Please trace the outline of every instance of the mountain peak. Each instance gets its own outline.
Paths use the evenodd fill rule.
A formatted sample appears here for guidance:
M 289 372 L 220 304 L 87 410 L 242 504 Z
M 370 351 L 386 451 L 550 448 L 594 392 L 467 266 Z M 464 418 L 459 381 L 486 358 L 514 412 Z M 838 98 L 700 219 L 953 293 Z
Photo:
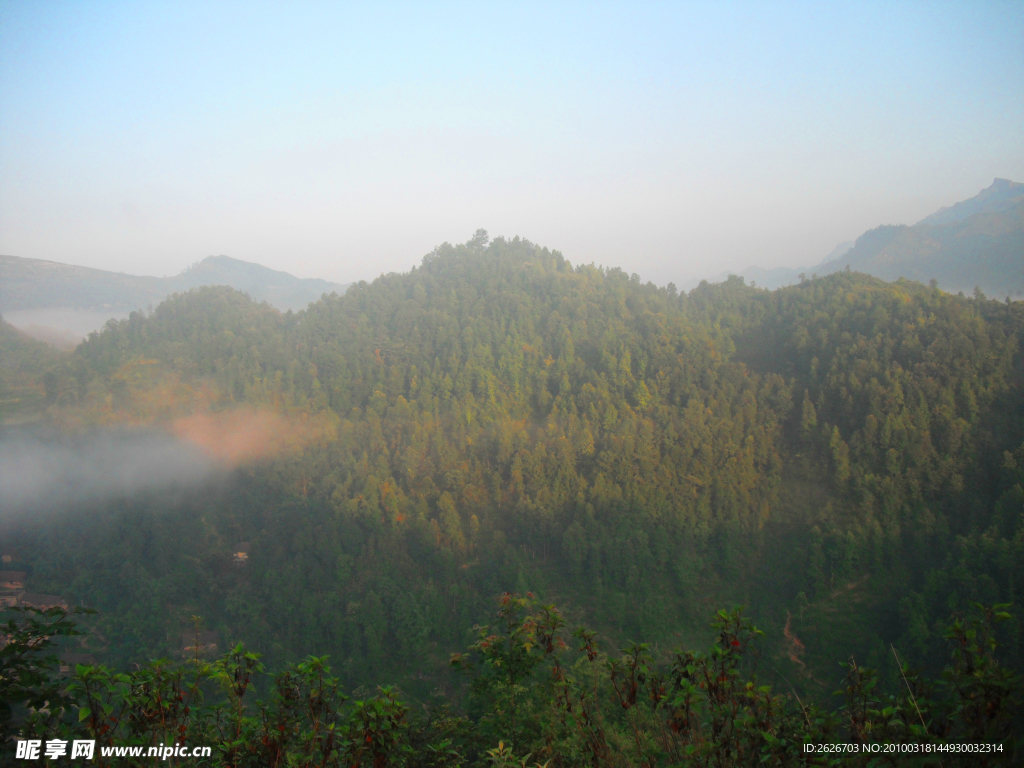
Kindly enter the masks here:
M 990 186 L 974 197 L 943 208 L 918 222 L 915 226 L 949 224 L 961 221 L 973 215 L 981 213 L 997 213 L 1013 207 L 1024 201 L 1024 184 L 997 177 Z

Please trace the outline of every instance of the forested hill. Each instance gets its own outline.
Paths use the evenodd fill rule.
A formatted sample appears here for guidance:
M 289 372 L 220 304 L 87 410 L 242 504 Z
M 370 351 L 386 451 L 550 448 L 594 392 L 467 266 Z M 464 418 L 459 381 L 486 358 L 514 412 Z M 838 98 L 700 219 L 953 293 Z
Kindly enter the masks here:
M 44 372 L 58 364 L 60 354 L 44 343 L 30 338 L 6 322 L 0 317 L 0 424 L 12 424 L 20 421 L 37 419 L 45 405 Z
M 535 591 L 619 642 L 697 636 L 714 607 L 742 601 L 766 630 L 771 664 L 803 692 L 822 697 L 836 688 L 836 662 L 855 654 L 897 680 L 889 643 L 915 663 L 934 664 L 945 654 L 938 626 L 973 600 L 1013 600 L 1024 562 L 1024 411 L 1020 341 L 1024 307 L 844 272 L 769 293 L 733 280 L 681 294 L 619 271 L 572 265 L 559 254 L 518 239 L 489 241 L 480 233 L 465 245 L 439 247 L 413 271 L 359 284 L 296 315 L 282 315 L 227 288 L 201 288 L 163 303 L 149 317 L 137 314 L 89 339 L 48 377 L 49 420 L 65 426 L 187 422 L 196 412 L 274 414 L 288 425 L 286 438 L 257 463 L 241 464 L 229 485 L 119 500 L 10 529 L 35 590 L 62 593 L 100 610 L 96 620 L 112 661 L 176 652 L 191 615 L 198 615 L 227 642 L 243 638 L 275 665 L 305 653 L 329 653 L 350 682 L 401 680 L 413 691 L 448 685 L 443 664 L 502 590 Z M 1007 653 L 1020 659 L 1022 628 L 1017 620 L 1004 624 Z M 244 568 L 231 564 L 232 544 L 251 543 Z

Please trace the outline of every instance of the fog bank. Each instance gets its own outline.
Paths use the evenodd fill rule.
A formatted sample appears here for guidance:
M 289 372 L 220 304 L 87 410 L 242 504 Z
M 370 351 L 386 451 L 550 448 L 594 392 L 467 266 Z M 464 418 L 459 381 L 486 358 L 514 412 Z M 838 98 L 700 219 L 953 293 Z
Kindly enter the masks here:
M 15 514 L 44 514 L 56 508 L 133 496 L 141 493 L 199 485 L 211 479 L 222 466 L 196 445 L 161 431 L 138 429 L 99 431 L 74 438 L 25 432 L 0 434 L 0 520 Z

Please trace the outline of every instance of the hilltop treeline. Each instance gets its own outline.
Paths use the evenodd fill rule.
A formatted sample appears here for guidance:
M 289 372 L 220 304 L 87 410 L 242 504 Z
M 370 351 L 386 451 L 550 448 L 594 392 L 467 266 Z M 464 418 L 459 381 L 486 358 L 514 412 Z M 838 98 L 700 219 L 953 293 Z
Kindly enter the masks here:
M 1024 413 L 1020 340 L 1024 307 L 842 272 L 769 293 L 735 279 L 680 294 L 619 271 L 572 265 L 559 254 L 518 239 L 489 242 L 483 232 L 467 244 L 440 246 L 410 273 L 385 276 L 284 316 L 227 288 L 201 288 L 109 326 L 48 372 L 44 386 L 50 421 L 79 426 L 169 421 L 198 409 L 271 411 L 297 425 L 294 445 L 210 488 L 117 500 L 12 531 L 34 584 L 100 610 L 94 621 L 114 662 L 174 652 L 193 613 L 228 642 L 243 639 L 276 666 L 310 653 L 330 655 L 349 684 L 400 681 L 417 695 L 458 685 L 443 669 L 496 593 L 531 591 L 556 599 L 573 620 L 588 620 L 622 645 L 628 640 L 703 642 L 703 618 L 716 607 L 743 601 L 764 628 L 773 668 L 804 695 L 821 699 L 838 686 L 836 663 L 852 654 L 898 681 L 890 643 L 911 662 L 937 670 L 947 657 L 941 629 L 952 610 L 1014 600 L 1024 555 Z M 1007 658 L 1021 658 L 1021 624 L 1009 619 L 1000 629 Z M 231 564 L 231 544 L 252 542 L 245 566 Z

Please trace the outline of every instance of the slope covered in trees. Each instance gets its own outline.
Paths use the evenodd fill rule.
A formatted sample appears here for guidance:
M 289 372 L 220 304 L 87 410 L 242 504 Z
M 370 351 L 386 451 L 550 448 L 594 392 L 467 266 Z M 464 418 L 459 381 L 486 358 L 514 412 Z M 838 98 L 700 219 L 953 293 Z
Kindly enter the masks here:
M 744 602 L 763 628 L 770 667 L 802 694 L 823 700 L 838 686 L 836 663 L 852 654 L 899 681 L 890 643 L 911 662 L 937 669 L 947 657 L 941 626 L 973 600 L 1013 602 L 1024 555 L 1024 448 L 1019 305 L 953 296 L 919 285 L 842 272 L 770 293 L 733 280 L 681 295 L 618 271 L 570 265 L 561 255 L 519 239 L 489 242 L 481 232 L 465 245 L 439 247 L 409 274 L 389 275 L 286 316 L 226 288 L 200 288 L 107 328 L 49 371 L 47 419 L 66 428 L 158 424 L 209 447 L 195 421 L 241 414 L 278 425 L 259 461 L 232 462 L 230 453 L 212 451 L 230 469 L 213 485 L 119 498 L 36 520 L 8 520 L 6 534 L 36 590 L 60 593 L 100 611 L 88 621 L 104 640 L 97 653 L 115 663 L 177 652 L 191 615 L 200 615 L 225 643 L 243 639 L 274 668 L 307 654 L 328 654 L 348 684 L 400 681 L 413 695 L 459 690 L 445 664 L 498 593 L 532 591 L 559 603 L 570 619 L 596 625 L 613 643 L 702 641 L 706 616 L 721 605 Z M 1015 618 L 1000 625 L 1007 658 L 1021 658 L 1021 626 Z M 251 544 L 243 567 L 231 562 L 234 543 Z
M 44 343 L 30 338 L 0 318 L 0 423 L 8 424 L 22 420 L 36 418 L 45 406 L 45 373 L 59 361 L 61 355 Z M 50 380 L 55 380 L 51 373 Z

